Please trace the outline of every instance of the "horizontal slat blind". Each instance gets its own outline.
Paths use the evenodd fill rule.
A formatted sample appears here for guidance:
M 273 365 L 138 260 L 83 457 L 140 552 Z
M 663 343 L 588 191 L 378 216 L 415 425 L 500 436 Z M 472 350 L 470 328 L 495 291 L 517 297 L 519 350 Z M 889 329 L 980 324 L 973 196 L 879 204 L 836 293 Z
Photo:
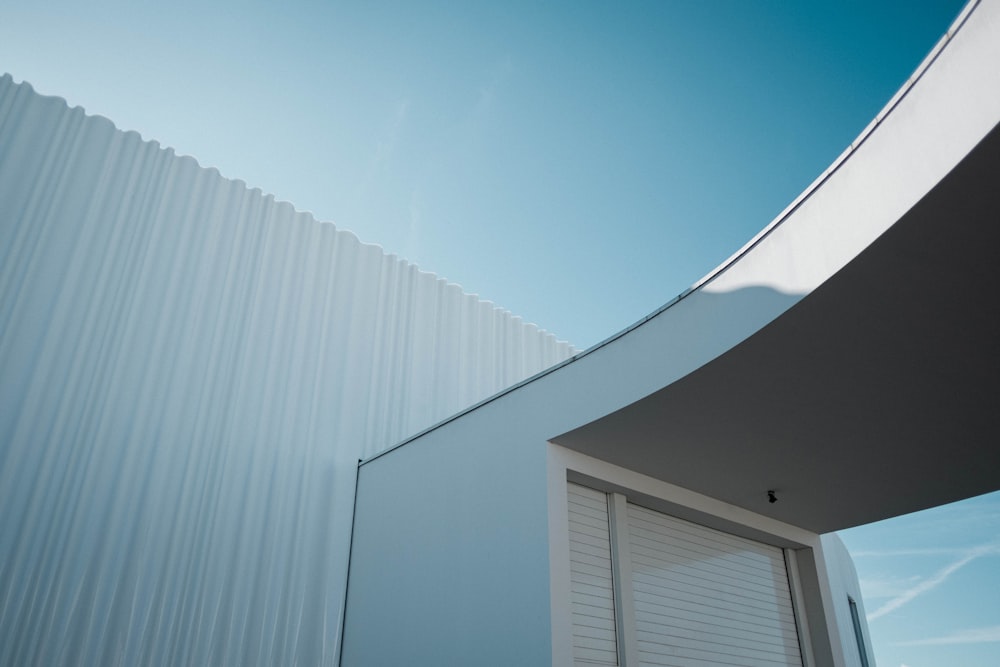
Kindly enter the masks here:
M 627 509 L 638 649 L 641 664 L 679 666 L 732 665 L 760 666 L 783 665 L 802 666 L 783 553 L 780 549 L 677 519 L 630 503 Z
M 571 588 L 572 594 L 574 664 L 583 665 L 595 664 L 617 666 L 618 662 L 608 505 L 606 493 L 568 483 Z

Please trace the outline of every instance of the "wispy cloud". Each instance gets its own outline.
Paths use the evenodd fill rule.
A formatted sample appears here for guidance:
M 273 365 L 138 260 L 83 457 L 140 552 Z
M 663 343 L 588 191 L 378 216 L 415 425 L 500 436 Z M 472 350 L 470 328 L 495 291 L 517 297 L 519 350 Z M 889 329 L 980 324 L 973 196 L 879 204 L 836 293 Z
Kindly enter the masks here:
M 494 118 L 498 100 L 504 88 L 514 71 L 513 60 L 508 56 L 498 60 L 485 75 L 475 92 L 474 102 L 462 120 L 455 128 L 456 136 L 454 140 L 459 142 L 459 146 L 465 147 L 475 144 L 480 138 L 481 133 L 490 126 Z
M 404 99 L 397 104 L 391 118 L 387 123 L 382 132 L 380 137 L 376 143 L 375 148 L 366 170 L 364 179 L 361 189 L 366 192 L 370 187 L 373 181 L 385 167 L 392 157 L 401 130 L 406 122 L 409 112 L 410 103 L 408 99 Z
M 409 205 L 409 219 L 406 243 L 404 250 L 406 258 L 414 262 L 419 255 L 421 236 L 422 206 L 422 197 L 419 189 L 412 190 Z
M 1000 625 L 991 627 L 960 630 L 941 637 L 928 638 L 894 643 L 897 645 L 908 646 L 944 645 L 957 644 L 971 644 L 1000 642 Z
M 866 577 L 859 581 L 863 595 L 866 601 L 898 597 L 920 582 L 921 577 L 917 576 L 905 577 L 890 576 L 881 578 Z
M 473 120 L 477 123 L 481 122 L 494 106 L 498 90 L 505 81 L 513 73 L 513 61 L 508 55 L 496 63 L 487 80 L 479 88 L 477 100 L 473 112 Z
M 919 596 L 940 586 L 953 574 L 968 564 L 984 556 L 996 554 L 1000 554 L 1000 545 L 994 544 L 988 544 L 967 551 L 962 557 L 946 566 L 930 577 L 919 581 L 909 588 L 887 602 L 867 616 L 869 622 L 890 613 L 907 604 Z
M 958 547 L 930 547 L 926 548 L 892 549 L 860 551 L 851 551 L 852 558 L 871 557 L 899 557 L 922 556 L 963 555 L 969 550 Z
M 400 129 L 406 120 L 410 104 L 408 100 L 403 100 L 397 104 L 395 112 L 383 138 L 377 144 L 374 162 L 379 166 L 385 162 L 393 152 Z

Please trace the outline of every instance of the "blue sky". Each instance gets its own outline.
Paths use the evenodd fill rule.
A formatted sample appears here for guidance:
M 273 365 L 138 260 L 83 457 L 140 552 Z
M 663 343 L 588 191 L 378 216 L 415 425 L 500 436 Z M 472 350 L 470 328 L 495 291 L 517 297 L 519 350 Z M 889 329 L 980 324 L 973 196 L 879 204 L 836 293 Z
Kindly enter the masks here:
M 844 531 L 841 535 L 853 556 L 864 594 L 866 610 L 879 664 L 883 666 L 987 666 L 1000 664 L 1000 492 Z
M 656 309 L 715 267 L 771 220 L 847 146 L 900 86 L 956 17 L 962 1 L 790 3 L 786 2 L 362 3 L 26 2 L 0 0 L 0 64 L 15 77 L 159 142 L 339 225 L 522 316 L 580 347 L 588 347 Z M 1000 494 L 847 532 L 845 539 L 856 557 L 880 665 L 1000 665 Z

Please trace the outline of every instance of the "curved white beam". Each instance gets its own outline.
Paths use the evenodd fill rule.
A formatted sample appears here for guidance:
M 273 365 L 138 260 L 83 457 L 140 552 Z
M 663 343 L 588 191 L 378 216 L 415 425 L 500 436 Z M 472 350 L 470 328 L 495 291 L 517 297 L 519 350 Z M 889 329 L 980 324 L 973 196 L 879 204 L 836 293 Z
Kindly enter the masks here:
M 1000 334 L 995 304 L 1000 278 L 991 257 L 1000 240 L 994 196 L 1000 140 L 993 131 L 1000 118 L 1000 2 L 971 3 L 919 69 L 846 153 L 783 214 L 734 257 L 689 292 L 631 328 L 554 369 L 424 435 L 426 441 L 452 437 L 486 437 L 504 442 L 548 440 L 817 532 L 831 531 L 1000 488 L 1000 462 L 993 446 L 1000 427 L 991 407 L 1000 404 L 996 382 L 984 378 L 1000 376 L 993 347 Z M 948 432 L 962 439 L 961 457 L 950 458 Z M 767 503 L 767 489 L 779 490 L 779 503 Z M 932 477 L 953 480 L 933 485 Z
M 775 223 L 679 303 L 660 314 L 662 343 L 699 353 L 653 396 L 555 439 L 559 443 L 821 533 L 1000 489 L 1000 458 L 994 445 L 1000 428 L 995 341 L 1000 339 L 1000 320 L 994 305 L 1000 280 L 992 255 L 1000 240 L 995 174 L 1000 173 L 1000 141 L 995 130 L 1000 114 L 1000 6 L 993 2 L 970 5 L 913 77 L 845 155 Z M 767 489 L 778 489 L 781 503 L 767 503 Z M 651 359 L 662 353 L 645 346 L 636 352 Z M 614 344 L 632 346 L 631 333 Z

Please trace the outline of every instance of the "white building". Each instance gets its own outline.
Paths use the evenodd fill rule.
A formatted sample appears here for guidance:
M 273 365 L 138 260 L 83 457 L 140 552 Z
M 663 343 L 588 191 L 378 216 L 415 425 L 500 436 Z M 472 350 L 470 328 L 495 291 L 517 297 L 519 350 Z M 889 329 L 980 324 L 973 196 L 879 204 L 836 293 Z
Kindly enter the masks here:
M 357 461 L 569 356 L 574 350 L 537 328 L 357 238 L 161 147 L 54 98 L 43 97 L 6 75 L 0 81 L 0 503 L 0 665 L 275 664 L 336 665 L 344 598 Z
M 402 261 L 245 186 L 4 77 L 0 82 L 0 503 L 0 664 L 687 665 L 873 665 L 856 575 L 833 531 L 999 489 L 1000 309 L 994 307 L 1000 281 L 993 253 L 1000 236 L 1000 2 L 971 2 L 926 61 L 852 146 L 769 227 L 690 291 L 625 331 L 582 353 Z

